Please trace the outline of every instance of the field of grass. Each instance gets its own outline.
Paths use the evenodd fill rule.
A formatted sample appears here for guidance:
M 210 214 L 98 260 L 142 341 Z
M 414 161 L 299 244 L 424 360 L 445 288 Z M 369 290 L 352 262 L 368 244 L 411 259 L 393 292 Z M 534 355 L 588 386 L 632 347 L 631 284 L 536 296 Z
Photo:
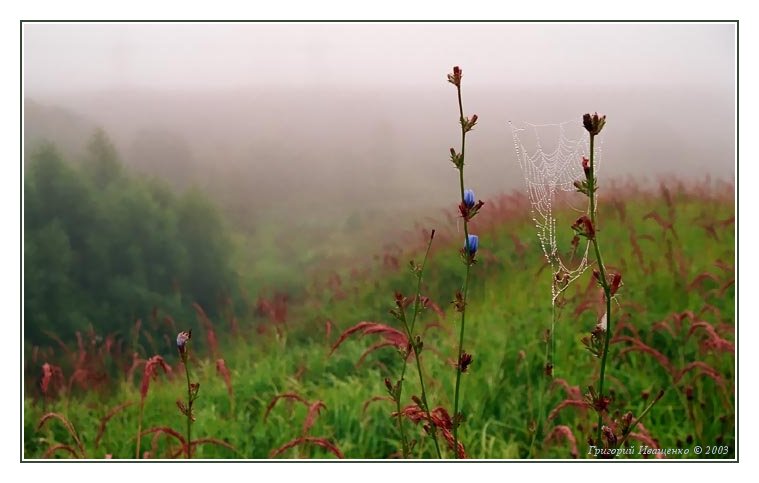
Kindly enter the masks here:
M 452 414 L 459 316 L 450 302 L 461 283 L 460 234 L 454 214 L 445 219 L 404 226 L 387 221 L 379 228 L 396 242 L 384 245 L 363 231 L 360 218 L 342 232 L 315 242 L 304 235 L 280 254 L 287 295 L 273 287 L 250 295 L 248 312 L 198 324 L 190 344 L 192 378 L 200 383 L 193 430 L 194 458 L 398 458 L 401 440 L 384 379 L 397 380 L 403 360 L 389 344 L 364 353 L 383 340 L 382 334 L 352 334 L 332 351 L 341 333 L 360 322 L 371 321 L 402 329 L 390 315 L 396 289 L 411 297 L 416 286 L 407 262 L 422 259 L 429 229 L 437 229 L 421 291 L 435 303 L 421 315 L 417 326 L 424 335 L 423 364 L 430 408 L 444 407 Z M 628 186 L 616 189 L 613 199 L 601 190 L 599 216 L 606 264 L 622 273 L 624 284 L 615 302 L 616 317 L 607 370 L 611 419 L 618 419 L 628 410 L 638 417 L 661 389 L 664 394 L 629 437 L 635 453 L 622 458 L 643 458 L 638 447 L 689 451 L 666 458 L 735 458 L 735 256 L 733 184 L 713 183 L 647 191 Z M 539 247 L 525 197 L 505 195 L 488 201 L 472 225 L 480 237 L 479 263 L 473 268 L 464 347 L 474 358 L 462 381 L 462 409 L 465 419 L 458 433 L 469 458 L 590 458 L 587 439 L 595 434 L 596 415 L 582 399 L 589 385 L 596 385 L 599 364 L 580 342 L 598 322 L 599 290 L 589 270 L 566 291 L 557 326 L 554 378 L 544 375 L 546 346 L 543 333 L 551 321 L 550 273 Z M 140 458 L 181 458 L 185 421 L 176 401 L 188 397 L 184 374 L 174 341 L 183 324 L 158 313 L 135 330 L 132 340 L 117 343 L 106 334 L 82 334 L 79 346 L 25 352 L 24 457 L 135 458 L 144 360 L 161 354 L 172 370 L 152 380 L 145 401 Z M 414 458 L 435 458 L 434 446 L 420 425 L 404 421 Z M 410 361 L 404 389 L 404 406 L 421 393 L 415 365 Z M 276 253 L 276 224 L 270 231 L 259 230 L 261 253 Z M 52 374 L 45 396 L 39 387 L 45 362 L 64 367 L 63 375 Z M 47 412 L 64 416 L 71 425 L 70 431 L 60 419 L 42 419 Z M 276 275 L 278 262 L 269 260 L 261 268 Z M 441 440 L 443 457 L 453 458 L 452 450 Z M 571 238 L 569 224 L 557 227 Z M 223 375 L 229 369 L 229 387 Z

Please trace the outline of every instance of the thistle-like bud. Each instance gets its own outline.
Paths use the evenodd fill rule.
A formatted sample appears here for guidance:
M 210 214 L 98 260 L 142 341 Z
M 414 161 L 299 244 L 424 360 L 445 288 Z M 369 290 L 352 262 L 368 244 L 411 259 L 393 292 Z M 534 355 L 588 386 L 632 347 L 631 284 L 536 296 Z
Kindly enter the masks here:
M 597 413 L 601 413 L 606 412 L 611 401 L 609 397 L 597 394 L 592 386 L 588 386 L 588 393 L 585 394 L 584 399 L 587 404 L 594 409 Z
M 593 115 L 586 113 L 583 117 L 583 124 L 586 130 L 593 136 L 598 135 L 604 127 L 605 123 L 606 115 L 599 116 L 597 112 Z
M 187 350 L 186 346 L 188 342 L 191 338 L 191 331 L 186 331 L 180 332 L 177 336 L 177 347 L 181 357 L 182 357 L 183 361 L 185 360 Z
M 582 166 L 586 179 L 590 179 L 591 173 L 589 162 L 588 158 L 583 156 L 582 159 Z
M 461 122 L 464 132 L 468 132 L 472 130 L 476 124 L 478 120 L 478 118 L 477 114 L 475 114 L 470 118 L 466 118 L 462 117 Z
M 448 81 L 457 87 L 460 87 L 462 75 L 462 69 L 458 66 L 454 66 L 453 69 L 453 73 L 447 75 Z
M 452 147 L 450 148 L 451 160 L 451 161 L 457 169 L 462 169 L 464 164 L 464 160 L 462 154 L 456 153 L 455 149 Z
M 583 215 L 575 221 L 575 222 L 572 226 L 572 228 L 578 235 L 583 236 L 591 240 L 595 238 L 595 230 L 592 222 L 587 215 Z
M 384 381 L 386 387 L 388 391 L 391 396 L 394 396 L 395 394 L 394 386 L 392 384 L 389 378 L 385 378 Z
M 615 448 L 617 444 L 617 438 L 612 429 L 605 425 L 602 428 L 602 432 L 604 437 L 607 441 L 609 448 Z
M 406 297 L 399 291 L 395 291 L 394 298 L 395 296 L 395 302 L 398 308 L 402 310 L 406 308 L 409 304 L 410 300 Z
M 612 276 L 610 287 L 611 296 L 614 296 L 618 290 L 621 284 L 621 281 L 622 277 L 620 273 L 614 273 Z
M 472 362 L 473 358 L 472 355 L 466 352 L 462 352 L 458 362 L 458 366 L 459 370 L 463 373 L 467 372 L 469 366 Z
M 452 302 L 457 312 L 463 312 L 466 305 L 462 292 L 458 289 Z
M 626 433 L 628 429 L 629 429 L 631 425 L 633 420 L 633 413 L 628 411 L 622 418 L 621 422 L 622 422 L 623 433 Z
M 417 353 L 421 352 L 424 346 L 424 343 L 420 335 L 416 335 L 414 339 L 414 344 L 413 342 L 414 349 Z

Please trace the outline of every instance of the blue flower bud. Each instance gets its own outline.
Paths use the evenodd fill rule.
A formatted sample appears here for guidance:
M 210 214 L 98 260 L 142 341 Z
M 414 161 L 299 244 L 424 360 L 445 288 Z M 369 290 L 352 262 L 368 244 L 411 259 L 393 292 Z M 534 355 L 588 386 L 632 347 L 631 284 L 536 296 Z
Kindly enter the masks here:
M 472 208 L 475 204 L 475 196 L 473 190 L 469 189 L 468 189 L 464 191 L 464 202 L 467 207 Z
M 474 255 L 477 251 L 478 247 L 478 242 L 479 240 L 477 235 L 473 235 L 471 233 L 468 237 L 468 247 L 470 254 Z

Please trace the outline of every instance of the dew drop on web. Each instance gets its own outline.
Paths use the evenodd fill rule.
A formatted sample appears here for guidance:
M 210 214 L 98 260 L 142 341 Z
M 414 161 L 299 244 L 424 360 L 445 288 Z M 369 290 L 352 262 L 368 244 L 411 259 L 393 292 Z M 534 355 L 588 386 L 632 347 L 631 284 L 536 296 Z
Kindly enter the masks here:
M 562 259 L 557 240 L 557 201 L 561 201 L 567 209 L 582 212 L 586 211 L 587 206 L 574 206 L 563 193 L 575 192 L 574 182 L 584 178 L 581 162 L 583 156 L 588 156 L 590 147 L 587 134 L 579 120 L 552 124 L 534 124 L 526 122 L 516 123 L 510 122 L 516 155 L 525 181 L 525 185 L 538 238 L 545 257 L 552 269 L 552 276 L 566 277 L 567 283 L 558 288 L 552 282 L 552 302 L 584 272 L 588 265 L 589 244 L 587 240 L 579 260 L 566 261 Z M 601 144 L 595 145 L 594 167 L 597 173 L 600 164 Z

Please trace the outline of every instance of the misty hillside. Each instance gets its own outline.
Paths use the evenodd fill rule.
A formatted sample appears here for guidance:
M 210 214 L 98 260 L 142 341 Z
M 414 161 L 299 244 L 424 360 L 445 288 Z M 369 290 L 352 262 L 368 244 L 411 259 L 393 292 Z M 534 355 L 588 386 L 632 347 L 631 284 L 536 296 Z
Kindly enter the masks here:
M 72 159 L 79 157 L 83 153 L 85 143 L 96 129 L 97 123 L 71 109 L 49 104 L 42 104 L 28 98 L 24 100 L 24 164 L 28 160 L 31 153 L 39 144 L 47 141 L 54 143 L 63 154 Z
M 229 193 L 246 193 L 245 202 L 264 209 L 287 206 L 338 209 L 345 203 L 378 205 L 418 203 L 438 206 L 456 183 L 441 166 L 447 166 L 448 148 L 457 128 L 455 121 L 456 106 L 442 84 L 428 88 L 375 89 L 371 88 L 335 89 L 283 87 L 242 91 L 102 91 L 27 101 L 25 124 L 27 146 L 44 137 L 54 142 L 67 154 L 80 150 L 96 125 L 103 127 L 118 148 L 125 163 L 140 172 L 160 177 L 181 188 L 196 183 L 227 204 L 236 204 Z M 552 123 L 571 120 L 591 108 L 604 112 L 616 122 L 604 141 L 603 158 L 611 160 L 607 174 L 617 178 L 632 175 L 639 180 L 655 180 L 669 174 L 692 180 L 708 174 L 719 178 L 732 177 L 734 110 L 727 91 L 716 92 L 705 87 L 647 86 L 594 88 L 557 85 L 553 87 L 472 89 L 465 108 L 481 117 L 470 146 L 471 180 L 485 196 L 522 188 L 523 181 L 515 155 L 509 121 Z

